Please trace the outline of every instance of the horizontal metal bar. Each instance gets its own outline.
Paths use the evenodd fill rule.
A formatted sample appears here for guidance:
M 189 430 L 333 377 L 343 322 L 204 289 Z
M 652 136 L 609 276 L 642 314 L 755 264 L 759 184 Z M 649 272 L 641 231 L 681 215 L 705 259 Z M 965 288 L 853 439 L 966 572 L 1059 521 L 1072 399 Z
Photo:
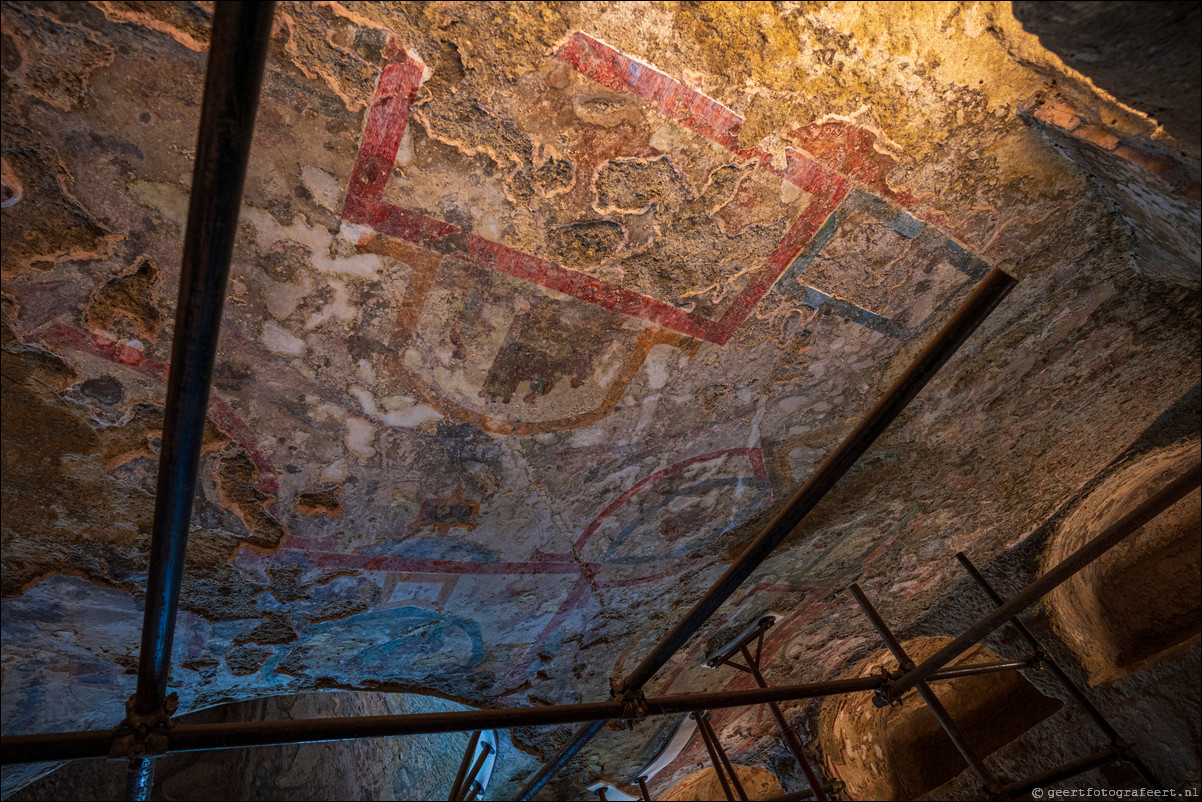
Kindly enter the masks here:
M 1197 463 L 1109 527 L 1099 535 L 968 629 L 921 664 L 888 683 L 885 692 L 888 698 L 897 699 L 907 691 L 1003 625 L 1171 506 L 1202 483 L 1202 463 Z
M 977 286 L 972 293 L 896 381 L 781 510 L 761 531 L 685 616 L 620 684 L 620 690 L 639 691 L 705 623 L 735 591 L 791 533 L 886 429 L 1005 297 L 1017 281 L 1000 268 L 994 268 Z M 519 794 L 519 800 L 530 800 L 560 768 L 600 730 L 600 725 L 580 729 L 560 752 L 527 782 Z
M 441 713 L 234 723 L 195 724 L 177 723 L 166 732 L 169 752 L 191 751 L 394 736 L 590 722 L 599 729 L 608 721 L 629 715 L 629 709 L 618 701 L 599 703 L 460 711 Z M 666 715 L 877 690 L 884 681 L 879 675 L 768 688 L 661 696 L 645 700 L 647 715 Z M 0 761 L 3 765 L 43 761 L 106 757 L 115 734 L 112 730 L 0 737 Z M 1010 662 L 956 668 L 931 676 L 931 681 L 958 678 L 973 673 L 987 673 L 1012 669 Z
M 1016 616 L 1008 622 L 1027 642 L 1038 656 L 1038 660 L 1054 675 L 1064 689 L 1072 696 L 1091 719 L 1106 735 L 1112 745 L 1120 747 L 1125 744 L 1118 733 L 1092 701 L 1050 654 L 1027 626 Z M 986 578 L 962 551 L 954 555 L 982 590 L 997 607 L 1002 606 L 1006 602 Z M 1123 756 L 1152 788 L 1161 790 L 1165 788 L 1143 761 L 1130 748 L 1123 749 Z
M 1030 778 L 1007 785 L 1002 789 L 1001 798 L 1012 798 L 1027 795 L 1036 788 L 1040 788 L 1060 782 L 1112 762 L 1119 762 L 1122 758 L 1119 748 L 1110 747 L 1104 750 L 1057 767 Z

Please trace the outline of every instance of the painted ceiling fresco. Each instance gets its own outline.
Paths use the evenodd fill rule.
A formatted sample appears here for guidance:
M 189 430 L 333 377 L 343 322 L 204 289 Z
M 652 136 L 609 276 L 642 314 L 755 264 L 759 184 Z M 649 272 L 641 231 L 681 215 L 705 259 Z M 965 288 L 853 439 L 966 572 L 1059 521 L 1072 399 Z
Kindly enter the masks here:
M 183 709 L 325 688 L 428 692 L 478 706 L 595 701 L 646 652 L 873 403 L 994 264 L 1019 277 L 1019 287 L 853 472 L 647 691 L 713 690 L 742 680 L 699 668 L 708 638 L 769 608 L 787 614 L 767 647 L 778 679 L 826 678 L 879 647 L 838 591 L 854 580 L 890 602 L 897 621 L 911 620 L 947 590 L 946 563 L 959 548 L 987 558 L 1020 541 L 1198 380 L 1197 229 L 1158 238 L 1149 221 L 1197 216 L 1197 161 L 1150 118 L 1091 84 L 1022 29 L 1007 4 L 281 3 L 278 8 L 222 332 L 176 644 L 174 677 Z M 161 414 L 211 7 L 196 3 L 5 3 L 3 7 L 3 456 L 4 732 L 115 726 L 133 686 Z M 642 740 L 608 732 L 587 752 L 594 771 L 632 771 Z M 547 756 L 564 731 L 514 732 L 521 749 Z M 769 719 L 748 712 L 739 752 L 773 737 Z M 497 794 L 512 793 L 522 778 L 497 775 Z

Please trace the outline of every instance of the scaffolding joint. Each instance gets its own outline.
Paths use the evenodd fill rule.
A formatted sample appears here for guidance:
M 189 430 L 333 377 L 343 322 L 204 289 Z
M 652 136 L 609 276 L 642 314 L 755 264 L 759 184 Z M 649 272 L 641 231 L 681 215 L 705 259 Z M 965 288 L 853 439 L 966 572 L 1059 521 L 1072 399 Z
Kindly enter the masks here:
M 623 687 L 618 688 L 611 677 L 610 682 L 610 697 L 623 705 L 623 711 L 620 719 L 627 729 L 633 730 L 636 723 L 643 721 L 648 715 L 647 702 L 644 693 L 640 690 Z
M 880 680 L 878 685 L 873 692 L 873 703 L 876 708 L 885 708 L 901 704 L 901 699 L 893 697 L 888 691 L 889 683 L 901 676 L 901 672 L 891 672 L 883 666 L 879 666 L 876 674 Z
M 168 750 L 168 731 L 173 725 L 172 717 L 178 708 L 178 694 L 170 693 L 158 709 L 148 714 L 139 713 L 136 706 L 136 694 L 130 696 L 126 703 L 126 716 L 114 732 L 114 738 L 108 754 L 109 758 L 133 758 L 166 754 Z

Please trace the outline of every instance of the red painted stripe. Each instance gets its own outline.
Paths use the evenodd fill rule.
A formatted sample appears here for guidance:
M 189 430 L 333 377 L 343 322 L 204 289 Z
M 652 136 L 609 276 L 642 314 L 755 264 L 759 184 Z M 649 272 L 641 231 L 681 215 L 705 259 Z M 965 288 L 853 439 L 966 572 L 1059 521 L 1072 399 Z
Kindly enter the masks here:
M 140 373 L 166 380 L 169 372 L 168 364 L 143 355 L 136 359 L 129 358 L 129 351 L 142 355 L 140 351 L 119 346 L 118 342 L 109 338 L 87 334 L 63 323 L 52 323 L 32 333 L 30 342 L 39 340 L 54 347 L 87 353 L 131 368 Z M 274 498 L 270 510 L 273 515 L 278 514 L 278 478 L 273 465 L 259 449 L 257 439 L 246 424 L 226 401 L 211 390 L 208 411 L 210 419 L 248 454 L 259 472 L 256 488 Z
M 706 462 L 733 455 L 747 456 L 757 478 L 766 480 L 767 476 L 760 449 L 755 447 L 728 449 L 692 457 L 659 470 L 635 484 L 607 506 L 589 525 L 574 545 L 577 550 L 582 549 L 587 542 L 604 521 L 631 498 L 648 486 L 671 474 L 691 465 Z

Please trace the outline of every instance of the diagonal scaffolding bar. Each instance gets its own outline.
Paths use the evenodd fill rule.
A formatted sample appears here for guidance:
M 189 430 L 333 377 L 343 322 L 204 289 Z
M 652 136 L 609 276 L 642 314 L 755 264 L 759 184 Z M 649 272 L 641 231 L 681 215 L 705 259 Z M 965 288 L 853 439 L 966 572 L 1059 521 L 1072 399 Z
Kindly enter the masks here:
M 726 665 L 751 675 L 759 688 L 769 687 L 760 670 L 760 662 L 764 636 L 776 619 L 769 616 L 762 619 L 756 628 L 730 645 L 718 656 L 706 662 L 710 665 Z M 804 746 L 796 733 L 786 720 L 779 706 L 775 703 L 768 703 L 768 708 L 780 731 L 787 747 L 798 763 L 818 802 L 826 802 L 827 797 L 822 790 L 822 784 L 807 755 Z M 741 663 L 734 661 L 734 655 L 737 651 L 745 662 Z M 754 655 L 748 647 L 753 640 L 756 644 Z
M 884 697 L 894 702 L 910 688 L 923 681 L 1034 603 L 1174 504 L 1202 483 L 1202 463 L 1195 463 L 1192 467 L 1166 485 L 1096 537 L 979 621 L 922 663 L 886 684 Z
M 991 796 L 996 796 L 1002 786 L 969 742 L 950 714 L 926 682 L 916 684 L 917 691 L 959 753 L 978 776 Z M 853 583 L 849 589 L 855 599 L 903 670 L 910 670 L 914 665 L 904 648 L 859 586 Z
M 1130 763 L 1150 787 L 1159 790 L 1164 788 L 1146 765 L 1133 751 L 1080 687 L 1070 677 L 1044 647 L 1031 630 L 1016 616 L 1008 622 L 1024 639 L 1034 651 L 1042 666 L 1046 667 L 1057 679 L 1061 685 L 1076 701 L 1095 724 L 1108 738 L 1111 746 L 1119 750 L 1120 757 Z M 1006 602 L 964 553 L 954 555 L 995 606 L 1001 606 Z
M 163 708 L 170 673 L 172 645 L 195 487 L 225 292 L 273 14 L 273 2 L 222 2 L 216 4 L 185 237 L 159 462 L 135 708 L 139 714 L 151 714 Z
M 745 790 L 717 736 L 709 719 L 709 712 L 693 714 L 698 725 L 698 729 L 709 752 L 715 772 L 727 793 L 728 799 L 736 798 L 741 802 L 748 802 L 748 797 Z M 730 796 L 733 789 L 734 797 Z
M 675 627 L 622 682 L 619 692 L 636 694 L 704 624 L 824 497 L 1003 299 L 1017 282 L 1001 268 L 994 268 L 978 285 L 971 295 L 878 402 L 774 518 L 766 526 Z M 576 731 L 571 741 L 534 776 L 520 792 L 519 799 L 530 800 L 604 725 L 595 722 Z

